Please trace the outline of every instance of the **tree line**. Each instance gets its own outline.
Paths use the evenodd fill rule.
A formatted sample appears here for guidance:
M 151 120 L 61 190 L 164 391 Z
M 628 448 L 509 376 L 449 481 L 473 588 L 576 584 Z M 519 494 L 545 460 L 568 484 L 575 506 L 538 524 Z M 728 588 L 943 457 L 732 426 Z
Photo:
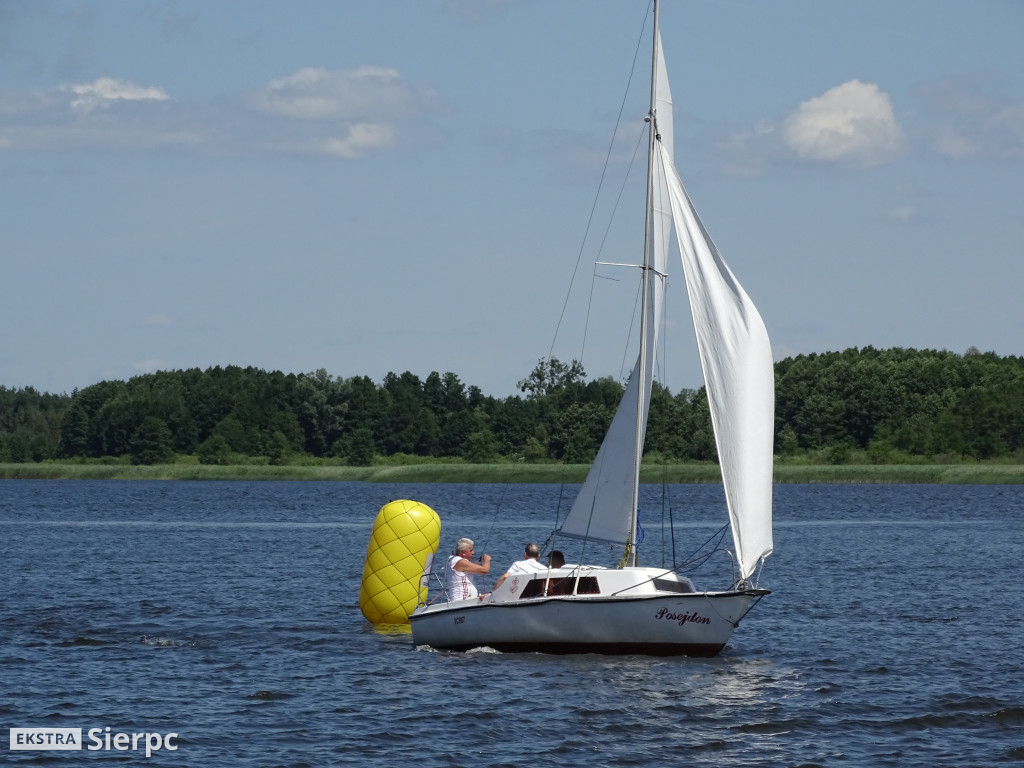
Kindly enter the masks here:
M 387 374 L 379 384 L 366 377 L 331 377 L 324 369 L 300 375 L 233 366 L 160 372 L 95 384 L 67 395 L 0 387 L 0 462 L 38 462 L 50 460 L 129 461 L 139 464 L 165 463 L 188 457 L 206 464 L 329 462 L 360 466 L 395 457 L 483 463 L 505 461 L 587 463 L 594 457 L 623 391 L 621 383 L 609 377 L 588 380 L 580 363 L 542 360 L 519 385 L 520 395 L 497 399 L 463 383 L 456 374 L 431 372 L 424 380 L 410 372 Z M 776 392 L 775 452 L 781 460 L 833 463 L 914 463 L 940 461 L 1024 460 L 1024 359 L 969 350 L 962 355 L 946 351 L 866 348 L 790 357 L 775 364 Z M 705 390 L 684 390 L 674 394 L 655 383 L 645 447 L 645 462 L 713 462 L 717 458 Z

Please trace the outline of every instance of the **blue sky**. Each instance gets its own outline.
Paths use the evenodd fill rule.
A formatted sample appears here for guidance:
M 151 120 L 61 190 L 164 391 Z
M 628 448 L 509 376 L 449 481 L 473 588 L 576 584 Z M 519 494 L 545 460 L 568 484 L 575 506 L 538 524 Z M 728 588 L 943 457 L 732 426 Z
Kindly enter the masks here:
M 605 223 L 620 185 L 634 198 L 640 165 L 624 176 L 645 109 L 648 56 L 645 41 L 631 94 L 623 98 L 645 17 L 646 0 L 410 0 L 265 2 L 260 0 L 0 0 L 0 385 L 60 392 L 152 371 L 231 364 L 297 373 L 323 368 L 336 376 L 447 372 L 495 396 L 509 395 L 551 346 L 578 255 L 581 264 L 554 350 L 563 360 L 582 355 L 588 376 L 623 375 L 623 320 L 595 303 L 583 349 L 582 318 L 596 261 L 634 261 L 642 222 L 626 202 L 606 237 Z M 676 159 L 685 184 L 714 240 L 763 314 L 776 358 L 870 345 L 1024 353 L 1024 3 L 1008 0 L 859 0 L 664 0 L 662 29 L 676 110 Z M 664 381 L 674 390 L 701 385 L 685 304 L 677 304 Z M 630 281 L 600 269 L 594 301 L 633 296 Z M 609 147 L 608 173 L 589 236 L 587 225 Z M 624 126 L 613 146 L 612 129 L 624 102 Z

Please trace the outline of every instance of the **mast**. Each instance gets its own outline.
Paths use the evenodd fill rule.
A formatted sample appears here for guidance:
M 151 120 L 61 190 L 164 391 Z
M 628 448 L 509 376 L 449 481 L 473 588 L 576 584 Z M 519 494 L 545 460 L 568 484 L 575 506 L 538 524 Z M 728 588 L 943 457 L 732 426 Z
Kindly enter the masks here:
M 629 538 L 623 560 L 625 566 L 635 566 L 637 562 L 637 546 L 640 470 L 644 445 L 647 380 L 649 373 L 647 363 L 648 356 L 654 350 L 648 350 L 647 335 L 647 326 L 650 321 L 651 303 L 650 279 L 651 265 L 651 251 L 654 241 L 652 234 L 653 221 L 652 214 L 654 195 L 653 183 L 656 143 L 659 139 L 656 120 L 656 93 L 660 10 L 659 0 L 653 0 L 653 18 L 651 80 L 649 113 L 647 119 L 649 129 L 644 246 L 642 273 L 642 306 L 640 330 L 640 359 L 636 426 L 634 436 L 634 477 Z

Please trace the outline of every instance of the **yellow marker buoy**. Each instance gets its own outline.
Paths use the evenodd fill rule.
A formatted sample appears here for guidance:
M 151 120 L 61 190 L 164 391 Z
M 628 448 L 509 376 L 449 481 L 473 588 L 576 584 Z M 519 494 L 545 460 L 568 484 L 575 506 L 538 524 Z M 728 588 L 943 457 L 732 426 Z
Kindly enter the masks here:
M 389 624 L 408 623 L 408 618 L 420 601 L 426 600 L 427 590 L 424 575 L 439 545 L 441 524 L 438 515 L 429 507 L 416 501 L 398 500 L 386 504 L 380 511 L 373 526 L 366 556 L 359 597 L 360 608 L 366 619 L 375 624 Z

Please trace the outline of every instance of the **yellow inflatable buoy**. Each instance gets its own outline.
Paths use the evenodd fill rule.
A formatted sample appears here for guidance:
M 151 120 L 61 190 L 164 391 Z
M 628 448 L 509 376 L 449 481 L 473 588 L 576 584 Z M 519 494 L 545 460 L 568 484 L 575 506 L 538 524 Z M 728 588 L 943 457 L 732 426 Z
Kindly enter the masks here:
M 400 500 L 390 502 L 381 509 L 373 526 L 365 562 L 359 597 L 360 608 L 366 619 L 375 624 L 389 624 L 408 623 L 410 615 L 421 601 L 425 601 L 427 593 L 425 574 L 439 545 L 441 524 L 438 516 L 430 507 L 415 501 Z

